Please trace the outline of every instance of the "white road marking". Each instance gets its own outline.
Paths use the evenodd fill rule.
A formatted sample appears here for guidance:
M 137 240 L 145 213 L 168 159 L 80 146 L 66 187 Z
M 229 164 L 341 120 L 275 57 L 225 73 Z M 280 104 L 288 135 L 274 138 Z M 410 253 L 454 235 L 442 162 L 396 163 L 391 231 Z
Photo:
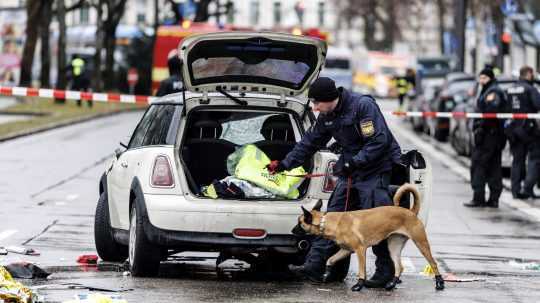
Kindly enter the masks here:
M 6 230 L 2 232 L 0 232 L 0 241 L 8 238 L 19 231 L 16 230 Z
M 438 150 L 430 144 L 421 139 L 411 131 L 401 126 L 395 127 L 390 126 L 393 132 L 395 132 L 409 141 L 419 149 L 424 151 L 431 157 L 439 161 L 443 165 L 470 183 L 470 173 L 469 168 L 466 167 L 461 163 L 445 153 Z M 513 198 L 511 194 L 506 190 L 504 190 L 500 199 L 500 203 L 524 213 L 531 217 L 535 220 L 540 222 L 540 209 L 534 207 L 522 201 Z

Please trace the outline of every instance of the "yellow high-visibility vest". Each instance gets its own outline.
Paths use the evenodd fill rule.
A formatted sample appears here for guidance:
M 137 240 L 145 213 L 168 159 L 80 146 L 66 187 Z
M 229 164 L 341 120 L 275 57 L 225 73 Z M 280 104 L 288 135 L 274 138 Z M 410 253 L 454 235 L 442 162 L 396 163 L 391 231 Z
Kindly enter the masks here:
M 296 199 L 299 195 L 298 187 L 303 181 L 303 177 L 294 177 L 289 175 L 303 175 L 307 173 L 301 166 L 288 171 L 271 175 L 266 167 L 271 161 L 264 153 L 254 145 L 250 144 L 242 147 L 228 157 L 228 170 L 234 169 L 233 175 L 239 179 L 248 181 L 277 195 L 291 199 Z M 231 165 L 231 163 L 236 163 L 236 165 Z
M 76 58 L 72 60 L 71 63 L 73 70 L 73 75 L 76 76 L 80 76 L 82 73 L 83 68 L 85 63 L 83 59 L 79 58 Z

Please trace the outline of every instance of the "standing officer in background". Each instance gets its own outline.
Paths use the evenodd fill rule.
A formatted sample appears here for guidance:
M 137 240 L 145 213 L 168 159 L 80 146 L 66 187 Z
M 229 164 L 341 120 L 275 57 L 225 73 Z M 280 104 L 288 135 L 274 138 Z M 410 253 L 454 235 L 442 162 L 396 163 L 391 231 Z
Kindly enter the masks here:
M 540 137 L 539 124 L 537 120 L 528 119 L 512 120 L 506 130 L 511 142 L 513 159 L 512 166 L 512 193 L 515 198 L 525 199 L 530 198 L 538 198 L 532 190 L 538 179 L 540 160 Z M 508 90 L 509 99 L 513 113 L 537 113 L 540 109 L 540 94 L 534 86 L 534 71 L 530 66 L 525 66 L 520 69 L 520 79 L 513 87 Z M 529 157 L 528 166 L 525 172 L 526 157 L 528 153 Z M 525 180 L 522 189 L 521 182 L 524 178 Z
M 471 158 L 471 185 L 474 193 L 472 201 L 463 204 L 467 207 L 485 207 L 485 206 L 497 208 L 499 203 L 499 198 L 503 189 L 502 180 L 502 170 L 501 163 L 502 151 L 506 143 L 506 138 L 504 132 L 504 122 L 499 119 L 476 119 L 473 124 L 474 142 L 474 146 Z M 506 98 L 504 93 L 498 85 L 492 69 L 486 68 L 480 72 L 479 78 L 479 82 L 481 89 L 477 102 L 477 112 L 482 113 L 504 113 L 507 109 Z M 486 204 L 485 195 L 485 188 L 487 182 L 490 190 L 490 195 Z
M 404 111 L 405 109 L 403 108 L 405 97 L 409 92 L 415 88 L 416 78 L 416 76 L 414 70 L 410 68 L 407 68 L 405 76 L 396 78 L 396 86 L 398 91 L 399 111 Z
M 169 77 L 162 81 L 158 90 L 156 93 L 157 97 L 183 91 L 183 80 L 181 72 L 182 64 L 182 60 L 180 59 L 176 50 L 172 50 L 168 56 L 168 61 Z
M 333 172 L 341 176 L 328 202 L 327 211 L 347 211 L 393 205 L 388 188 L 392 165 L 400 162 L 401 151 L 399 145 L 390 131 L 378 106 L 372 97 L 355 94 L 341 87 L 336 89 L 334 81 L 324 76 L 314 81 L 309 90 L 308 96 L 313 102 L 313 109 L 320 112 L 315 124 L 296 145 L 283 161 L 272 161 L 268 168 L 272 174 L 298 167 L 313 156 L 319 149 L 324 148 L 332 137 L 342 146 L 343 150 Z M 326 260 L 338 250 L 334 242 L 317 236 L 312 242 L 311 248 L 303 265 L 299 266 L 290 265 L 290 270 L 313 281 L 322 281 Z M 364 283 L 366 287 L 383 287 L 394 276 L 394 267 L 390 257 L 386 240 L 371 248 L 376 256 L 376 271 L 372 278 Z M 352 198 L 347 202 L 349 183 Z
M 75 91 L 88 91 L 89 86 L 90 82 L 89 77 L 86 70 L 85 64 L 85 60 L 79 57 L 79 55 L 73 55 L 70 65 L 71 79 L 71 89 Z M 93 100 L 88 100 L 88 106 L 92 108 Z M 77 106 L 81 106 L 81 99 L 77 100 Z

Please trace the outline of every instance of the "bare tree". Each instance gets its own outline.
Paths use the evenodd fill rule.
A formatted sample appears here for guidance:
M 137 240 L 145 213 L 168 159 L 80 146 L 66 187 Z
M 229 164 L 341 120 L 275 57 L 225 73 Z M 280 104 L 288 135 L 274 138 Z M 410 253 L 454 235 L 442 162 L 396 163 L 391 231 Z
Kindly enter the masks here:
M 42 4 L 42 0 L 27 0 L 26 5 L 27 14 L 26 31 L 26 39 L 23 52 L 21 67 L 20 86 L 30 86 L 32 81 L 32 70 L 35 50 L 38 38 L 39 27 L 39 23 L 34 20 L 39 20 Z
M 53 0 L 42 0 L 41 17 L 39 21 L 39 27 L 41 47 L 41 59 L 40 82 L 40 87 L 50 87 L 50 64 L 51 64 L 49 39 L 50 35 L 50 26 L 52 19 L 52 13 Z
M 341 0 L 339 4 L 340 6 L 340 15 L 345 17 L 348 23 L 359 18 L 363 21 L 363 29 L 364 33 L 363 38 L 367 49 L 374 50 L 389 50 L 393 48 L 394 43 L 403 36 L 400 30 L 398 20 L 403 18 L 398 18 L 398 16 L 406 16 L 415 0 L 388 0 L 384 1 L 370 0 Z
M 92 0 L 92 6 L 96 9 L 97 15 L 96 40 L 94 60 L 95 64 L 94 72 L 92 76 L 92 87 L 98 91 L 103 89 L 103 83 L 102 79 L 105 79 L 105 86 L 108 88 L 112 88 L 114 81 L 114 52 L 116 48 L 116 29 L 124 13 L 126 0 Z M 106 52 L 106 61 L 105 71 L 102 71 L 102 52 L 104 48 Z
M 68 68 L 66 64 L 67 60 L 66 53 L 66 25 L 65 16 L 67 12 L 82 8 L 84 5 L 88 5 L 87 0 L 80 0 L 75 3 L 69 7 L 66 7 L 65 0 L 56 0 L 56 10 L 55 12 L 59 26 L 58 44 L 57 69 L 57 78 L 56 87 L 59 89 L 65 89 L 67 86 L 67 79 L 66 72 Z

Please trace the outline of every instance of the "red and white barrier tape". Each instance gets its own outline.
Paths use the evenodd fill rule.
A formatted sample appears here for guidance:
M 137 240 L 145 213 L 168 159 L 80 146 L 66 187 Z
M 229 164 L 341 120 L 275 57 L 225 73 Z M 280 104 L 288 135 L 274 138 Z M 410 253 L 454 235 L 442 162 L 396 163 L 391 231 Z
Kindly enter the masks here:
M 393 115 L 403 117 L 412 117 L 435 118 L 443 118 L 466 119 L 476 118 L 483 119 L 540 119 L 540 113 L 481 113 L 459 112 L 384 112 L 388 115 Z
M 33 97 L 51 98 L 73 100 L 80 100 L 101 102 L 124 103 L 129 103 L 150 104 L 156 101 L 157 97 L 138 95 L 129 95 L 109 93 L 99 93 L 49 89 L 43 89 L 20 87 L 8 87 L 0 86 L 0 95 L 10 96 Z
M 0 86 L 0 95 L 11 96 L 51 98 L 73 100 L 80 100 L 117 103 L 127 103 L 150 104 L 156 101 L 158 97 L 139 95 L 129 95 L 109 93 L 99 93 L 49 89 L 43 89 L 20 87 L 8 87 Z M 393 115 L 401 117 L 443 118 L 466 119 L 476 118 L 483 119 L 540 119 L 540 113 L 481 113 L 459 112 L 383 112 L 387 115 Z

